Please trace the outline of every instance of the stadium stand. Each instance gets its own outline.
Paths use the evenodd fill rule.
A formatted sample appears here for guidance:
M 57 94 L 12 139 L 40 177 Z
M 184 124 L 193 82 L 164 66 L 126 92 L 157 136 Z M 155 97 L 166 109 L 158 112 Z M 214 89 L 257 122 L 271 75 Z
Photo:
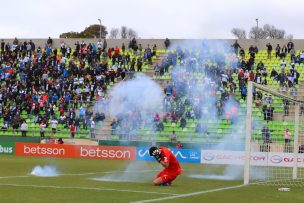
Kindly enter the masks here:
M 71 123 L 75 123 L 77 130 L 76 137 L 90 138 L 90 119 L 97 121 L 96 133 L 98 138 L 118 140 L 123 138 L 127 139 L 168 141 L 172 132 L 176 132 L 177 140 L 183 142 L 217 142 L 226 135 L 239 134 L 238 129 L 233 128 L 235 123 L 243 124 L 246 111 L 246 86 L 248 79 L 277 89 L 285 94 L 289 94 L 295 97 L 303 97 L 301 92 L 303 81 L 303 61 L 304 55 L 301 50 L 290 49 L 286 47 L 278 48 L 270 53 L 266 50 L 259 50 L 251 45 L 247 51 L 241 48 L 236 50 L 234 46 L 225 46 L 224 51 L 214 54 L 206 44 L 202 49 L 194 50 L 178 47 L 171 49 L 157 49 L 156 44 L 152 49 L 148 46 L 144 48 L 134 40 L 130 41 L 128 47 L 101 47 L 93 43 L 77 42 L 73 48 L 67 45 L 62 41 L 60 47 L 56 48 L 49 41 L 44 48 L 36 47 L 32 41 L 26 42 L 20 42 L 16 39 L 12 45 L 2 40 L 1 47 L 1 67 L 0 72 L 1 78 L 0 109 L 2 128 L 0 135 L 21 135 L 20 126 L 24 120 L 28 125 L 28 136 L 40 136 L 40 124 L 45 123 L 47 136 L 64 137 L 70 137 L 69 127 Z M 108 89 L 118 82 L 132 77 L 134 73 L 143 71 L 163 87 L 166 95 L 164 99 L 163 112 L 155 112 L 153 125 L 141 126 L 134 137 L 120 130 L 122 127 L 118 118 L 110 118 L 102 114 L 94 114 L 93 109 L 94 102 L 107 97 Z M 292 120 L 288 115 L 284 115 L 283 101 L 275 97 L 269 101 L 266 95 L 261 95 L 255 92 L 256 106 L 253 112 L 260 122 L 271 129 L 272 136 L 278 139 L 282 139 L 282 133 L 287 126 L 292 129 L 293 124 Z M 211 98 L 204 106 L 213 112 L 209 119 L 205 117 L 210 111 L 202 111 L 198 108 L 207 96 Z M 206 88 L 202 96 L 199 91 L 189 94 L 188 89 Z M 56 133 L 52 132 L 52 120 L 57 120 Z M 291 112 L 293 111 L 292 104 L 288 104 Z M 226 107 L 227 102 L 233 106 Z M 212 78 L 209 82 L 205 77 Z M 262 131 L 256 131 L 257 135 Z

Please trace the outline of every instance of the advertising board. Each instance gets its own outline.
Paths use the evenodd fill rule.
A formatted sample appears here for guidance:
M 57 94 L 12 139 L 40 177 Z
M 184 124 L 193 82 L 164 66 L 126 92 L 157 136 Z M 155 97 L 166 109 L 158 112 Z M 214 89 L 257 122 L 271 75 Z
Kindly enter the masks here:
M 250 165 L 261 166 L 269 166 L 290 167 L 294 166 L 294 153 L 274 152 L 252 152 L 250 156 Z M 231 151 L 211 150 L 201 150 L 201 164 L 212 164 L 243 165 L 245 157 L 245 151 Z M 304 154 L 298 154 L 297 161 L 297 167 L 304 167 Z
M 68 145 L 46 144 L 22 143 L 16 143 L 15 150 L 17 156 L 33 156 L 50 157 L 73 158 L 90 158 L 101 159 L 124 160 L 136 160 L 136 147 L 105 146 L 97 146 L 75 145 Z
M 184 149 L 170 148 L 170 149 L 176 157 L 177 158 L 179 162 L 190 163 L 200 163 L 201 156 L 200 154 L 200 150 Z M 137 147 L 136 154 L 136 158 L 137 160 L 150 161 L 155 161 L 155 159 L 149 155 L 149 148 L 145 147 Z

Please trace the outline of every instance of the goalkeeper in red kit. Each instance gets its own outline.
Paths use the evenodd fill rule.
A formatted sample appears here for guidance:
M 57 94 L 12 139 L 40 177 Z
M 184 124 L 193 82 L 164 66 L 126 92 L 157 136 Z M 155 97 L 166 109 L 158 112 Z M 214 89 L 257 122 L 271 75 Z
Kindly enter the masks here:
M 149 154 L 155 158 L 164 168 L 162 171 L 157 174 L 153 181 L 154 186 L 155 185 L 163 185 L 168 186 L 166 185 L 171 185 L 172 181 L 176 179 L 176 177 L 182 173 L 182 171 L 179 163 L 177 159 L 173 153 L 167 148 L 165 147 L 160 147 L 158 148 L 154 146 L 149 149 Z

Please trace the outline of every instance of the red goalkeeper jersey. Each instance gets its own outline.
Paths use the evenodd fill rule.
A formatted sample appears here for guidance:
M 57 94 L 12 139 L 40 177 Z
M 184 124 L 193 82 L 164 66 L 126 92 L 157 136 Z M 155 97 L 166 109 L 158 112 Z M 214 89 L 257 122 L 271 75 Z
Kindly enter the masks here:
M 179 163 L 176 157 L 175 156 L 168 148 L 164 147 L 159 147 L 162 153 L 161 154 L 162 161 L 163 161 L 170 164 L 169 165 L 167 168 L 164 169 L 168 172 L 171 173 L 178 175 L 182 173 L 182 171 Z

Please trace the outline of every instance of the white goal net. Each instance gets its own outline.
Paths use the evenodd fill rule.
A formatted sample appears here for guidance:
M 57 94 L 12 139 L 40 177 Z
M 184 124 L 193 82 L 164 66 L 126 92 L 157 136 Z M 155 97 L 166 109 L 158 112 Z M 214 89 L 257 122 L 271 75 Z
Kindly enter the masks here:
M 303 99 L 300 92 L 296 87 L 284 88 L 269 88 L 255 83 L 249 82 L 247 103 L 246 132 L 246 154 L 244 172 L 244 183 L 264 184 L 293 187 L 298 186 L 304 186 L 304 119 L 303 115 L 304 111 Z

